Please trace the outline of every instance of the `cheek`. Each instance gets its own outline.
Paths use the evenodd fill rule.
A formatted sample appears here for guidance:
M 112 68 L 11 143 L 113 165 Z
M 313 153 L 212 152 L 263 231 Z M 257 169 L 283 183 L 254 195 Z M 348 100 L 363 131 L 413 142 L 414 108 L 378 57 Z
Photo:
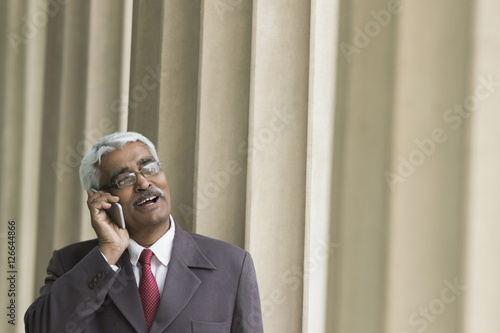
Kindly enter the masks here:
M 165 176 L 163 176 L 161 180 L 161 186 L 164 190 L 168 190 L 168 185 L 167 180 Z
M 117 194 L 112 194 L 119 197 L 119 202 L 122 206 L 124 210 L 130 208 L 130 205 L 134 197 L 132 193 L 121 193 Z
M 154 186 L 155 186 L 160 189 L 165 193 L 165 197 L 169 195 L 169 189 L 167 181 L 164 175 L 162 177 L 153 182 Z
M 123 212 L 125 220 L 131 221 L 135 215 L 134 212 L 134 210 L 130 204 L 131 203 L 122 203 Z

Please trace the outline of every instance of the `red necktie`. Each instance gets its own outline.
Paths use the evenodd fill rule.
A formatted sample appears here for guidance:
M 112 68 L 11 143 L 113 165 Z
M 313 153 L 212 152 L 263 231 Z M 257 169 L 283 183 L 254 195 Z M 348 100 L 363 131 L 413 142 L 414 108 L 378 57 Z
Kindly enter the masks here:
M 157 311 L 160 300 L 159 290 L 155 279 L 152 273 L 151 268 L 151 257 L 153 256 L 153 252 L 149 249 L 144 249 L 141 254 L 139 260 L 142 266 L 142 275 L 140 281 L 139 287 L 139 291 L 147 325 L 149 331 L 150 330 L 155 316 Z

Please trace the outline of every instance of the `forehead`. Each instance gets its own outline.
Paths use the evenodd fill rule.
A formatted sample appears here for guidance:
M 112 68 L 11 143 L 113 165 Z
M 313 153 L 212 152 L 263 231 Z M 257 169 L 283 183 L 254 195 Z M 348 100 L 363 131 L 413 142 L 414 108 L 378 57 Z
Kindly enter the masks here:
M 110 178 L 113 174 L 122 169 L 126 168 L 129 170 L 133 170 L 137 168 L 137 162 L 146 157 L 153 157 L 146 145 L 140 142 L 132 142 L 119 149 L 116 149 L 110 153 L 102 156 L 99 168 L 101 172 L 101 180 Z

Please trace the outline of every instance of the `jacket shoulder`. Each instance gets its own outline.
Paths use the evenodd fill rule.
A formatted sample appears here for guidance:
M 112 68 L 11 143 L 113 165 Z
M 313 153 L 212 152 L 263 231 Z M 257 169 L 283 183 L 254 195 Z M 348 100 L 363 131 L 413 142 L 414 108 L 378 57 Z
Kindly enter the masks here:
M 239 266 L 242 265 L 245 259 L 246 255 L 250 255 L 246 251 L 237 246 L 224 241 L 219 240 L 198 234 L 193 233 L 189 233 L 189 234 L 197 245 L 203 254 L 213 263 L 218 267 L 229 265 L 235 265 Z

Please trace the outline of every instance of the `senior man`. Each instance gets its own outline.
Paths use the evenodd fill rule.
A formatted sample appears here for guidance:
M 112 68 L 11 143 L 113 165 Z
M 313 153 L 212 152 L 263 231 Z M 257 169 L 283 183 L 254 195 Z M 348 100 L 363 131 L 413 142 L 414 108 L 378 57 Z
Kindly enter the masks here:
M 108 135 L 97 141 L 81 162 L 80 177 L 83 188 L 87 191 L 91 223 L 98 239 L 76 243 L 54 252 L 47 269 L 48 275 L 38 297 L 25 313 L 26 332 L 171 332 L 175 333 L 194 332 L 210 333 L 235 332 L 263 332 L 259 296 L 254 267 L 250 254 L 235 246 L 203 236 L 183 231 L 170 214 L 170 194 L 168 184 L 154 146 L 148 139 L 138 133 L 128 132 Z M 126 229 L 121 229 L 105 212 L 116 202 L 121 203 Z

